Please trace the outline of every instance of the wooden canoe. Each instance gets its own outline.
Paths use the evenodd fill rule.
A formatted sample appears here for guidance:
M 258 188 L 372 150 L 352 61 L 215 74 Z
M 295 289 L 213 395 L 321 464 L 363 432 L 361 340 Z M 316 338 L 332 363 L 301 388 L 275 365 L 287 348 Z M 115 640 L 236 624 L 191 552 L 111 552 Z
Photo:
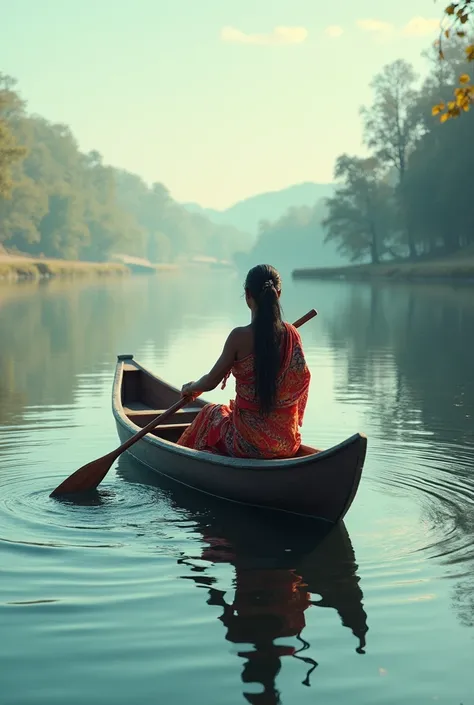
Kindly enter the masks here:
M 322 452 L 303 445 L 298 455 L 291 459 L 267 460 L 232 458 L 194 450 L 177 445 L 180 435 L 207 402 L 200 397 L 132 446 L 127 452 L 138 461 L 158 473 L 192 488 L 219 498 L 328 521 L 334 524 L 343 519 L 354 499 L 359 485 L 366 452 L 367 440 L 363 434 L 357 433 L 339 444 Z M 120 441 L 124 442 L 179 399 L 180 392 L 139 365 L 131 355 L 120 355 L 117 362 L 112 397 L 112 406 Z

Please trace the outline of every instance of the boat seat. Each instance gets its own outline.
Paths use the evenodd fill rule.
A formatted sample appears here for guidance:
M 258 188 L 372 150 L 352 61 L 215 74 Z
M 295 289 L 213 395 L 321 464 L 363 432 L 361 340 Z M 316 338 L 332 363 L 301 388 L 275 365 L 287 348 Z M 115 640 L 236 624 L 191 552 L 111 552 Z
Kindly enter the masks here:
M 190 425 L 189 423 L 175 423 L 173 424 L 168 424 L 161 426 L 157 426 L 155 430 L 158 431 L 170 430 L 178 429 L 182 431 Z
M 143 428 L 163 413 L 163 411 L 150 409 L 138 411 L 130 411 L 125 408 L 124 410 L 129 420 L 133 423 L 142 428 Z M 196 415 L 196 412 L 181 411 L 183 412 L 177 412 L 160 424 L 159 428 L 169 428 L 187 427 L 194 419 Z
M 149 407 L 141 402 L 135 402 L 129 401 L 127 405 L 123 407 L 124 411 L 127 415 L 130 413 L 136 414 L 145 413 L 156 413 L 157 416 L 160 412 L 158 411 L 154 412 L 154 410 Z
M 129 402 L 123 408 L 126 415 L 144 415 L 148 414 L 157 416 L 163 414 L 167 409 L 153 409 L 146 405 L 140 402 Z M 189 406 L 179 410 L 174 414 L 191 413 L 197 413 L 203 407 L 193 407 Z
M 178 415 L 181 414 L 193 413 L 197 413 L 204 407 L 194 406 L 196 407 L 187 406 L 185 407 L 180 409 L 174 413 Z M 160 414 L 165 413 L 166 409 L 162 409 L 164 410 L 159 410 L 155 413 Z
M 190 425 L 189 423 L 175 423 L 173 424 L 168 424 L 161 426 L 156 427 L 150 433 L 159 438 L 176 443 L 182 434 Z

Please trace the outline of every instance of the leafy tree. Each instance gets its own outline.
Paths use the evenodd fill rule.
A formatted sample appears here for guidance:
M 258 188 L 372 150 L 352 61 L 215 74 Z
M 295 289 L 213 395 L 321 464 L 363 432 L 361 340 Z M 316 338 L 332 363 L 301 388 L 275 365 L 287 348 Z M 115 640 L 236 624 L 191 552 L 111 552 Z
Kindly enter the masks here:
M 41 236 L 39 228 L 41 221 L 48 211 L 48 196 L 42 187 L 27 176 L 22 176 L 20 181 L 15 182 L 10 199 L 0 199 L 0 241 L 15 245 L 20 250 L 27 251 L 31 246 L 39 243 Z
M 414 108 L 417 96 L 414 86 L 416 79 L 416 75 L 411 65 L 403 60 L 398 60 L 385 66 L 380 73 L 376 75 L 372 82 L 374 93 L 374 103 L 370 108 L 362 107 L 361 112 L 363 117 L 365 142 L 373 151 L 376 158 L 382 163 L 395 168 L 398 175 L 398 186 L 397 195 L 403 221 L 405 190 L 404 183 L 408 158 L 420 134 L 420 116 Z M 413 259 L 417 253 L 414 235 L 405 222 L 405 233 L 410 256 Z
M 115 170 L 110 167 L 104 165 L 102 155 L 95 150 L 83 157 L 82 184 L 82 192 L 84 196 L 84 219 L 89 232 L 89 237 L 83 245 L 80 251 L 81 258 L 96 261 L 107 260 L 112 251 L 128 251 L 141 256 L 144 252 L 144 233 L 131 214 L 127 213 L 117 202 L 117 192 Z
M 140 177 L 123 170 L 114 170 L 116 185 L 117 200 L 121 208 L 129 214 L 135 221 L 140 230 L 142 243 L 140 248 L 142 256 L 146 256 L 154 263 L 171 261 L 171 244 L 165 221 L 165 212 L 172 202 L 169 192 L 162 184 L 155 183 L 150 190 Z
M 371 84 L 374 92 L 374 103 L 370 108 L 364 107 L 360 109 L 363 117 L 365 142 L 379 160 L 395 167 L 402 180 L 406 170 L 407 157 L 412 146 L 416 140 L 418 132 L 418 121 L 412 109 L 417 96 L 414 86 L 417 77 L 411 65 L 400 59 L 385 66 L 380 73 L 376 75 Z
M 343 181 L 342 185 L 337 189 L 334 197 L 327 199 L 328 214 L 323 223 L 327 230 L 326 241 L 336 240 L 340 252 L 350 257 L 352 261 L 361 260 L 368 255 L 372 263 L 377 263 L 390 246 L 390 242 L 396 231 L 396 223 L 393 206 L 394 196 L 393 188 L 381 179 L 380 165 L 375 158 L 364 159 L 343 155 L 338 158 L 335 169 L 335 178 Z
M 77 260 L 81 246 L 89 239 L 90 234 L 82 216 L 82 203 L 76 194 L 64 188 L 62 192 L 54 193 L 49 196 L 48 211 L 41 221 L 39 228 L 41 236 L 38 248 L 47 256 Z
M 26 151 L 24 147 L 18 144 L 16 139 L 10 128 L 8 120 L 16 116 L 17 111 L 21 109 L 21 105 L 13 90 L 14 83 L 12 79 L 0 73 L 0 199 L 11 198 L 13 183 L 11 173 L 13 165 L 25 155 Z

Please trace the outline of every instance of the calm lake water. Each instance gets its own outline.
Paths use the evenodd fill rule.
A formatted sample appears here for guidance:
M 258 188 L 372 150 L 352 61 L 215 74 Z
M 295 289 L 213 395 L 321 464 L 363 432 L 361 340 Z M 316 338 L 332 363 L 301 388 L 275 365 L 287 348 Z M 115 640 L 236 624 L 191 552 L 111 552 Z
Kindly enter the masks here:
M 201 375 L 212 365 L 230 328 L 248 321 L 240 280 L 229 273 L 195 273 L 103 282 L 0 285 L 0 705 L 153 705 L 165 703 L 288 705 L 331 704 L 471 705 L 474 701 L 474 379 L 474 290 L 470 288 L 286 282 L 283 298 L 286 318 L 293 321 L 314 305 L 321 314 L 301 331 L 313 379 L 303 432 L 304 442 L 326 448 L 359 430 L 369 435 L 369 449 L 360 490 L 343 526 L 324 537 L 321 527 L 297 527 L 169 485 L 124 457 L 92 497 L 82 504 L 49 499 L 49 492 L 76 468 L 118 445 L 109 399 L 116 355 L 126 352 L 177 386 Z M 228 401 L 232 388 L 207 395 L 211 400 Z

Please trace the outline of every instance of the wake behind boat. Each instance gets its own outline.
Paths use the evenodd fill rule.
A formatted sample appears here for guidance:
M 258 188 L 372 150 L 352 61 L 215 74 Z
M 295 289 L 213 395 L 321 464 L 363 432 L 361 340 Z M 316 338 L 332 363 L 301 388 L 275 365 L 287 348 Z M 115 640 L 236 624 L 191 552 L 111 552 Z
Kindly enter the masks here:
M 207 402 L 200 398 L 180 410 L 133 445 L 127 452 L 138 461 L 160 474 L 193 488 L 220 498 L 336 523 L 344 518 L 352 503 L 358 488 L 366 453 L 367 439 L 363 434 L 357 433 L 339 444 L 321 452 L 304 445 L 293 459 L 265 460 L 234 458 L 193 450 L 176 444 L 180 436 Z M 180 392 L 135 362 L 132 355 L 119 355 L 117 362 L 112 397 L 112 406 L 120 441 L 125 442 L 162 412 L 180 399 Z

